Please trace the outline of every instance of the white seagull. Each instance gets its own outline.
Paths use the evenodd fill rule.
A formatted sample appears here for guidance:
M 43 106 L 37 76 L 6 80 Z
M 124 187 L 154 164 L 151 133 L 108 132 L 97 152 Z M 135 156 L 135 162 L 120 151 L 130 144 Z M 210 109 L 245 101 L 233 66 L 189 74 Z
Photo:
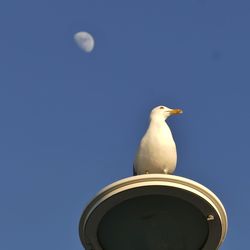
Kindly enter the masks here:
M 163 106 L 157 106 L 151 111 L 150 116 L 150 121 L 149 126 L 139 145 L 138 151 L 135 158 L 134 165 L 134 175 L 147 174 L 160 173 L 165 174 L 169 174 L 173 173 L 176 167 L 177 157 L 176 146 L 170 129 L 165 121 L 169 116 L 182 113 L 182 109 L 171 109 L 167 107 Z

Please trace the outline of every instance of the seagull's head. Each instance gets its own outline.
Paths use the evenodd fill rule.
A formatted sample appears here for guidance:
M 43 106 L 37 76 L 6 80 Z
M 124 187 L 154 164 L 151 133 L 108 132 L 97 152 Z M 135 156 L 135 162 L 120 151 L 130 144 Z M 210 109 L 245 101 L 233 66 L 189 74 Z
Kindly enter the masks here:
M 150 120 L 156 119 L 159 120 L 163 120 L 165 121 L 169 116 L 174 115 L 180 114 L 184 112 L 180 109 L 171 109 L 165 106 L 158 106 L 156 107 L 151 111 L 150 116 Z

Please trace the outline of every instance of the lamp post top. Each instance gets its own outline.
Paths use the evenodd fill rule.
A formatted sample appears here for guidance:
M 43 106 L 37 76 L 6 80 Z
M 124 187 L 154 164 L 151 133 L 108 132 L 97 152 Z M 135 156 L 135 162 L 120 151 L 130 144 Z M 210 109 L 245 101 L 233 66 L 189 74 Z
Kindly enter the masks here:
M 102 189 L 87 206 L 82 215 L 79 226 L 79 230 L 80 238 L 86 250 L 111 250 L 118 249 L 122 250 L 133 249 L 137 250 L 144 249 L 156 250 L 169 249 L 183 249 L 187 250 L 200 249 L 206 250 L 217 249 L 223 242 L 227 232 L 228 225 L 226 212 L 222 204 L 215 194 L 202 185 L 189 179 L 173 175 L 155 174 L 147 174 L 126 178 L 111 184 Z

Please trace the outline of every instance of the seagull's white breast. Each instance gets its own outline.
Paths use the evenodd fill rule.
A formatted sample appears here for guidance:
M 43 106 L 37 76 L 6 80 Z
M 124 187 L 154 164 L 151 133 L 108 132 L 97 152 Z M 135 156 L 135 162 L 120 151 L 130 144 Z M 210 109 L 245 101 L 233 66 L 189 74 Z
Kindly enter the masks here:
M 175 170 L 177 159 L 176 146 L 172 136 L 172 134 L 167 124 L 163 121 L 162 123 L 158 124 L 150 124 L 148 129 L 141 141 L 138 150 L 134 163 L 134 167 L 137 174 L 154 173 L 171 173 Z

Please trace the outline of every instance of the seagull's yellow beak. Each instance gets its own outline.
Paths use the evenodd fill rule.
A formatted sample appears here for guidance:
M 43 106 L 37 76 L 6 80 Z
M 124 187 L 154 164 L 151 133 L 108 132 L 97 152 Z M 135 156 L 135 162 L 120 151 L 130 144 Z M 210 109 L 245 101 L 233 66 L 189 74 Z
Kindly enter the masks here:
M 169 111 L 171 115 L 181 114 L 184 112 L 180 109 L 173 109 Z

